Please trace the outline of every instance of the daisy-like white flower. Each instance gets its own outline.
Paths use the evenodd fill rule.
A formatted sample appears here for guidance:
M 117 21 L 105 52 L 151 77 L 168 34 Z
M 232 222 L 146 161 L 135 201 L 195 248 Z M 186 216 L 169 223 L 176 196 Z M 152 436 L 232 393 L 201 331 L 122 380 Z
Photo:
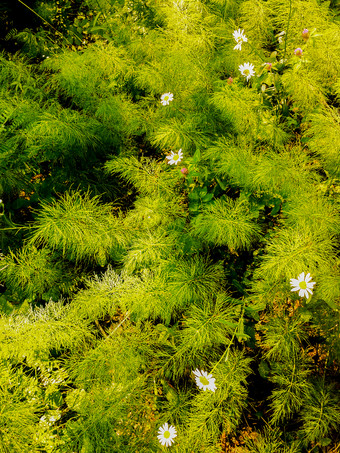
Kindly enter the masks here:
M 307 293 L 313 294 L 311 290 L 315 284 L 315 282 L 309 282 L 312 278 L 309 273 L 305 276 L 305 272 L 302 272 L 298 277 L 298 279 L 291 278 L 290 283 L 293 288 L 291 291 L 299 291 L 299 296 L 302 297 L 306 297 L 308 300 L 309 294 Z
M 254 68 L 253 64 L 248 63 L 244 63 L 244 64 L 239 66 L 239 69 L 242 75 L 247 78 L 247 82 L 252 76 L 256 75 L 255 74 Z
M 234 50 L 241 50 L 241 47 L 243 42 L 247 42 L 247 39 L 245 35 L 244 34 L 244 30 L 238 29 L 240 30 L 236 30 L 233 32 L 233 36 L 237 44 L 234 48 Z
M 177 432 L 175 428 L 171 424 L 169 427 L 168 423 L 164 423 L 164 425 L 158 429 L 158 438 L 160 443 L 164 446 L 170 447 L 173 442 L 174 442 L 174 438 L 177 436 Z
M 181 161 L 183 157 L 183 154 L 181 149 L 176 153 L 175 154 L 172 150 L 171 153 L 169 156 L 166 156 L 167 160 L 168 158 L 169 160 L 168 164 L 172 165 L 173 164 L 177 165 L 177 163 Z
M 173 99 L 173 94 L 171 93 L 166 93 L 161 96 L 161 101 L 162 105 L 169 105 L 170 101 L 174 100 Z
M 197 386 L 205 391 L 207 389 L 212 391 L 215 392 L 216 388 L 215 382 L 215 378 L 211 377 L 213 376 L 202 370 L 200 372 L 197 368 L 196 370 L 192 372 L 194 373 Z

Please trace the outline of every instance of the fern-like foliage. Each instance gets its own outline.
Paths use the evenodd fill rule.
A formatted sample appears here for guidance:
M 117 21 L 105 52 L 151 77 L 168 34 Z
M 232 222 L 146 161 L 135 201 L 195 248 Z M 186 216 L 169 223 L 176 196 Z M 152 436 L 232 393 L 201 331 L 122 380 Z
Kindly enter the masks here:
M 180 340 L 174 355 L 170 356 L 165 366 L 171 369 L 173 376 L 180 376 L 185 373 L 189 362 L 196 366 L 210 366 L 204 359 L 205 351 L 209 350 L 211 358 L 218 359 L 222 347 L 230 345 L 230 340 L 235 330 L 238 326 L 238 319 L 240 315 L 241 307 L 232 303 L 233 302 L 231 297 L 221 293 L 217 295 L 216 300 L 202 305 L 192 305 L 188 310 L 182 323 L 183 330 L 180 336 Z
M 253 221 L 251 209 L 243 200 L 235 200 L 225 197 L 217 200 L 204 209 L 202 213 L 198 215 L 193 224 L 193 232 L 203 239 L 216 245 L 225 245 L 232 249 L 242 249 L 249 248 L 252 242 L 260 237 L 260 227 Z
M 262 47 L 271 43 L 273 39 L 273 26 L 270 15 L 272 11 L 266 2 L 259 0 L 249 0 L 242 3 L 239 12 L 242 26 L 246 31 L 253 43 L 256 43 L 257 46 Z M 256 21 L 254 21 L 254 16 L 256 17 Z
M 303 329 L 304 323 L 302 317 L 296 316 L 292 318 L 286 316 L 284 317 L 278 317 L 272 318 L 260 329 L 265 331 L 264 332 L 263 344 L 265 352 L 266 359 L 280 361 L 291 361 L 298 355 L 302 342 L 307 339 L 307 332 Z
M 278 453 L 300 453 L 299 443 L 296 442 L 289 446 L 285 445 L 282 439 L 282 434 L 279 428 L 270 426 L 265 428 L 262 433 L 257 433 L 255 440 L 248 435 L 245 439 L 245 443 L 248 448 L 244 451 L 251 453 L 271 453 L 274 451 Z
M 90 197 L 89 193 L 82 195 L 78 192 L 64 194 L 60 200 L 49 203 L 44 202 L 36 218 L 30 237 L 30 242 L 35 244 L 46 245 L 52 249 L 58 250 L 70 259 L 76 261 L 93 259 L 103 265 L 114 248 L 124 244 L 124 234 L 122 230 L 120 220 L 112 215 L 112 208 L 110 204 L 101 204 L 98 196 Z
M 28 378 L 20 367 L 16 372 L 8 367 L 2 364 L 0 368 L 0 402 L 1 406 L 0 423 L 1 450 L 6 453 L 10 451 L 15 453 L 32 451 L 36 452 L 38 451 L 34 445 L 34 438 L 36 431 L 36 424 L 39 419 L 38 411 L 42 409 L 41 405 L 34 402 L 26 399 L 25 391 L 27 391 L 34 380 L 34 377 Z
M 59 263 L 54 260 L 51 251 L 47 249 L 38 249 L 34 246 L 25 246 L 16 253 L 10 252 L 6 256 L 2 262 L 2 266 L 1 276 L 11 294 L 10 298 L 16 302 L 24 298 L 28 298 L 32 300 L 43 297 L 48 300 L 51 296 L 58 296 L 57 286 L 62 284 L 63 276 L 63 269 L 60 262 Z
M 317 230 L 326 234 L 336 235 L 340 227 L 340 217 L 338 209 L 330 197 L 328 197 L 315 191 L 311 191 L 307 193 L 296 192 L 298 193 L 292 193 L 282 207 L 283 215 L 285 219 L 285 224 L 290 227 L 301 225 L 303 228 L 306 220 L 310 223 L 313 223 L 314 230 Z
M 238 424 L 240 420 L 244 406 L 243 400 L 247 393 L 246 384 L 246 378 L 251 373 L 250 364 L 250 359 L 245 357 L 243 352 L 235 350 L 230 353 L 227 361 L 218 365 L 215 373 L 219 383 L 219 386 L 213 394 L 206 392 L 201 392 L 193 398 L 193 404 L 186 433 L 187 439 L 185 443 L 194 446 L 196 445 L 211 446 L 219 442 L 219 435 L 220 431 L 218 428 L 222 423 L 223 432 L 229 433 L 233 431 Z
M 206 257 L 202 257 L 197 255 L 187 259 L 179 259 L 173 262 L 170 261 L 165 270 L 169 273 L 169 278 L 168 287 L 171 293 L 171 298 L 179 308 L 192 302 L 207 299 L 212 294 L 219 291 L 223 284 L 224 276 L 222 263 L 213 263 Z
M 82 324 L 75 320 L 69 320 L 65 315 L 68 310 L 62 301 L 57 303 L 51 301 L 45 308 L 30 309 L 26 314 L 14 314 L 8 317 L 1 317 L 0 322 L 1 327 L 0 331 L 2 347 L 0 354 L 2 359 L 11 358 L 22 360 L 25 356 L 30 363 L 39 356 L 45 359 L 51 349 L 59 350 L 79 345 L 86 339 L 92 338 L 92 329 L 86 324 Z
M 334 261 L 335 257 L 335 239 L 328 236 L 319 231 L 315 231 L 305 222 L 303 229 L 299 228 L 284 228 L 279 231 L 277 235 L 266 248 L 267 253 L 263 257 L 262 262 L 254 274 L 254 281 L 252 286 L 255 291 L 259 291 L 264 294 L 267 293 L 268 299 L 271 299 L 269 294 L 275 287 L 279 289 L 282 284 L 286 283 L 282 288 L 284 292 L 288 290 L 288 283 L 291 278 L 295 278 L 303 269 L 307 269 L 313 275 L 318 275 L 319 272 L 329 272 Z
M 176 234 L 167 235 L 165 231 L 156 231 L 152 232 L 148 231 L 145 233 L 140 235 L 135 239 L 132 242 L 126 255 L 123 259 L 124 267 L 127 272 L 132 272 L 138 269 L 149 267 L 151 269 L 158 266 L 162 260 L 169 256 L 173 248 L 173 245 L 177 238 Z
M 148 195 L 155 194 L 159 196 L 161 189 L 164 194 L 171 188 L 173 188 L 177 181 L 177 179 L 173 173 L 163 171 L 161 163 L 153 159 L 142 158 L 141 161 L 134 157 L 120 157 L 108 161 L 105 165 L 105 167 L 109 172 L 121 174 L 129 183 L 133 184 L 140 193 L 144 195 Z
M 314 73 L 312 69 L 307 69 L 303 67 L 296 67 L 293 69 L 286 72 L 282 78 L 282 81 L 287 91 L 294 101 L 294 104 L 303 111 L 310 112 L 321 103 L 326 103 L 325 91 L 320 83 L 317 82 L 317 73 Z
M 318 379 L 315 383 L 311 392 L 301 412 L 302 426 L 299 433 L 303 439 L 303 443 L 306 445 L 310 442 L 314 442 L 320 439 L 324 439 L 331 435 L 332 430 L 338 430 L 340 425 L 339 395 L 334 386 L 334 385 L 325 383 L 322 379 Z
M 339 178 L 340 170 L 339 150 L 340 148 L 340 121 L 337 113 L 333 108 L 329 108 L 310 114 L 307 118 L 306 128 L 304 135 L 308 140 L 308 146 L 310 149 L 322 162 L 323 167 L 329 172 L 332 177 Z
M 72 96 L 76 104 L 92 111 L 95 107 L 94 102 L 94 98 L 103 98 L 104 95 L 110 95 L 116 86 L 124 83 L 124 79 L 128 78 L 132 73 L 133 63 L 127 54 L 126 50 L 122 47 L 117 47 L 112 43 L 105 45 L 100 41 L 86 48 L 83 53 L 75 55 L 71 52 L 65 52 L 45 62 L 45 68 L 54 69 L 55 73 L 50 81 L 51 87 L 58 87 L 58 90 L 63 90 L 68 96 Z
M 299 356 L 288 362 L 274 364 L 271 372 L 270 379 L 277 387 L 272 391 L 271 396 L 272 401 L 270 405 L 272 410 L 272 415 L 271 419 L 272 423 L 286 422 L 290 418 L 302 407 L 304 402 L 308 398 L 311 391 L 311 385 L 308 379 L 310 372 L 306 358 Z

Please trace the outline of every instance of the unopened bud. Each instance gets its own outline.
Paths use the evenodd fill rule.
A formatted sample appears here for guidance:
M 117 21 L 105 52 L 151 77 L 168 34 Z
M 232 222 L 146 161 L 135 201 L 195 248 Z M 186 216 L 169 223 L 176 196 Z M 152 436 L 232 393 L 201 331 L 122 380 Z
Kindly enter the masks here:
M 181 169 L 181 173 L 184 175 L 187 175 L 188 173 L 188 169 L 184 167 L 184 168 Z
M 231 85 L 233 82 L 233 78 L 231 77 L 230 76 L 227 80 L 228 85 Z
M 302 38 L 306 41 L 308 40 L 310 36 L 309 31 L 308 29 L 304 29 L 302 32 Z
M 270 63 L 266 63 L 266 68 L 269 72 L 270 71 L 272 67 L 272 63 L 268 62 Z

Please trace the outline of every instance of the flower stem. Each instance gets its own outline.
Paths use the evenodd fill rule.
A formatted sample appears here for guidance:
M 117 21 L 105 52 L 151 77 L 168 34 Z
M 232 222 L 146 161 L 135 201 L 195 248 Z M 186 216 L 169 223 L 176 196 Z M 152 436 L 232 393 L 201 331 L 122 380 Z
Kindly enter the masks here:
M 256 48 L 248 41 L 248 44 L 251 48 L 262 61 L 266 61 L 266 59 L 260 55 Z
M 292 0 L 290 0 L 289 13 L 287 27 L 285 35 L 285 44 L 284 51 L 283 62 L 285 61 L 286 51 L 287 39 L 289 27 L 291 15 L 292 7 Z
M 68 41 L 70 40 L 60 32 L 49 22 L 35 11 L 31 8 L 25 3 L 21 0 L 18 0 L 19 2 L 20 3 L 28 9 L 34 14 L 38 17 L 45 23 L 51 27 L 60 37 L 67 40 L 70 45 L 72 45 L 72 42 Z M 69 30 L 76 38 L 81 40 L 80 37 L 70 30 Z M 57 45 L 59 44 L 54 41 L 53 42 Z
M 221 362 L 225 355 L 226 355 L 225 362 L 228 360 L 229 355 L 231 346 L 238 330 L 240 323 L 241 320 L 243 320 L 243 318 L 245 307 L 245 300 L 244 298 L 242 306 L 242 310 L 240 316 L 237 326 L 234 331 L 231 339 L 227 348 L 223 353 L 221 357 L 217 363 L 214 366 L 211 371 L 211 374 Z

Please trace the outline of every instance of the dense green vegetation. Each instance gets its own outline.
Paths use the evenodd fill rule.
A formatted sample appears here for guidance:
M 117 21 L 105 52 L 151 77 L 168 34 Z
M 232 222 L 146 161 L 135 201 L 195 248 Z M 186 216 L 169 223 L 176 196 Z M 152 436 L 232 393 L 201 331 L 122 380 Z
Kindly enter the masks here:
M 340 80 L 340 6 L 337 0 L 50 0 L 33 1 L 7 0 L 0 7 L 0 242 L 0 453 L 131 453 L 163 451 L 217 453 L 336 453 L 340 451 L 340 274 L 339 270 Z

